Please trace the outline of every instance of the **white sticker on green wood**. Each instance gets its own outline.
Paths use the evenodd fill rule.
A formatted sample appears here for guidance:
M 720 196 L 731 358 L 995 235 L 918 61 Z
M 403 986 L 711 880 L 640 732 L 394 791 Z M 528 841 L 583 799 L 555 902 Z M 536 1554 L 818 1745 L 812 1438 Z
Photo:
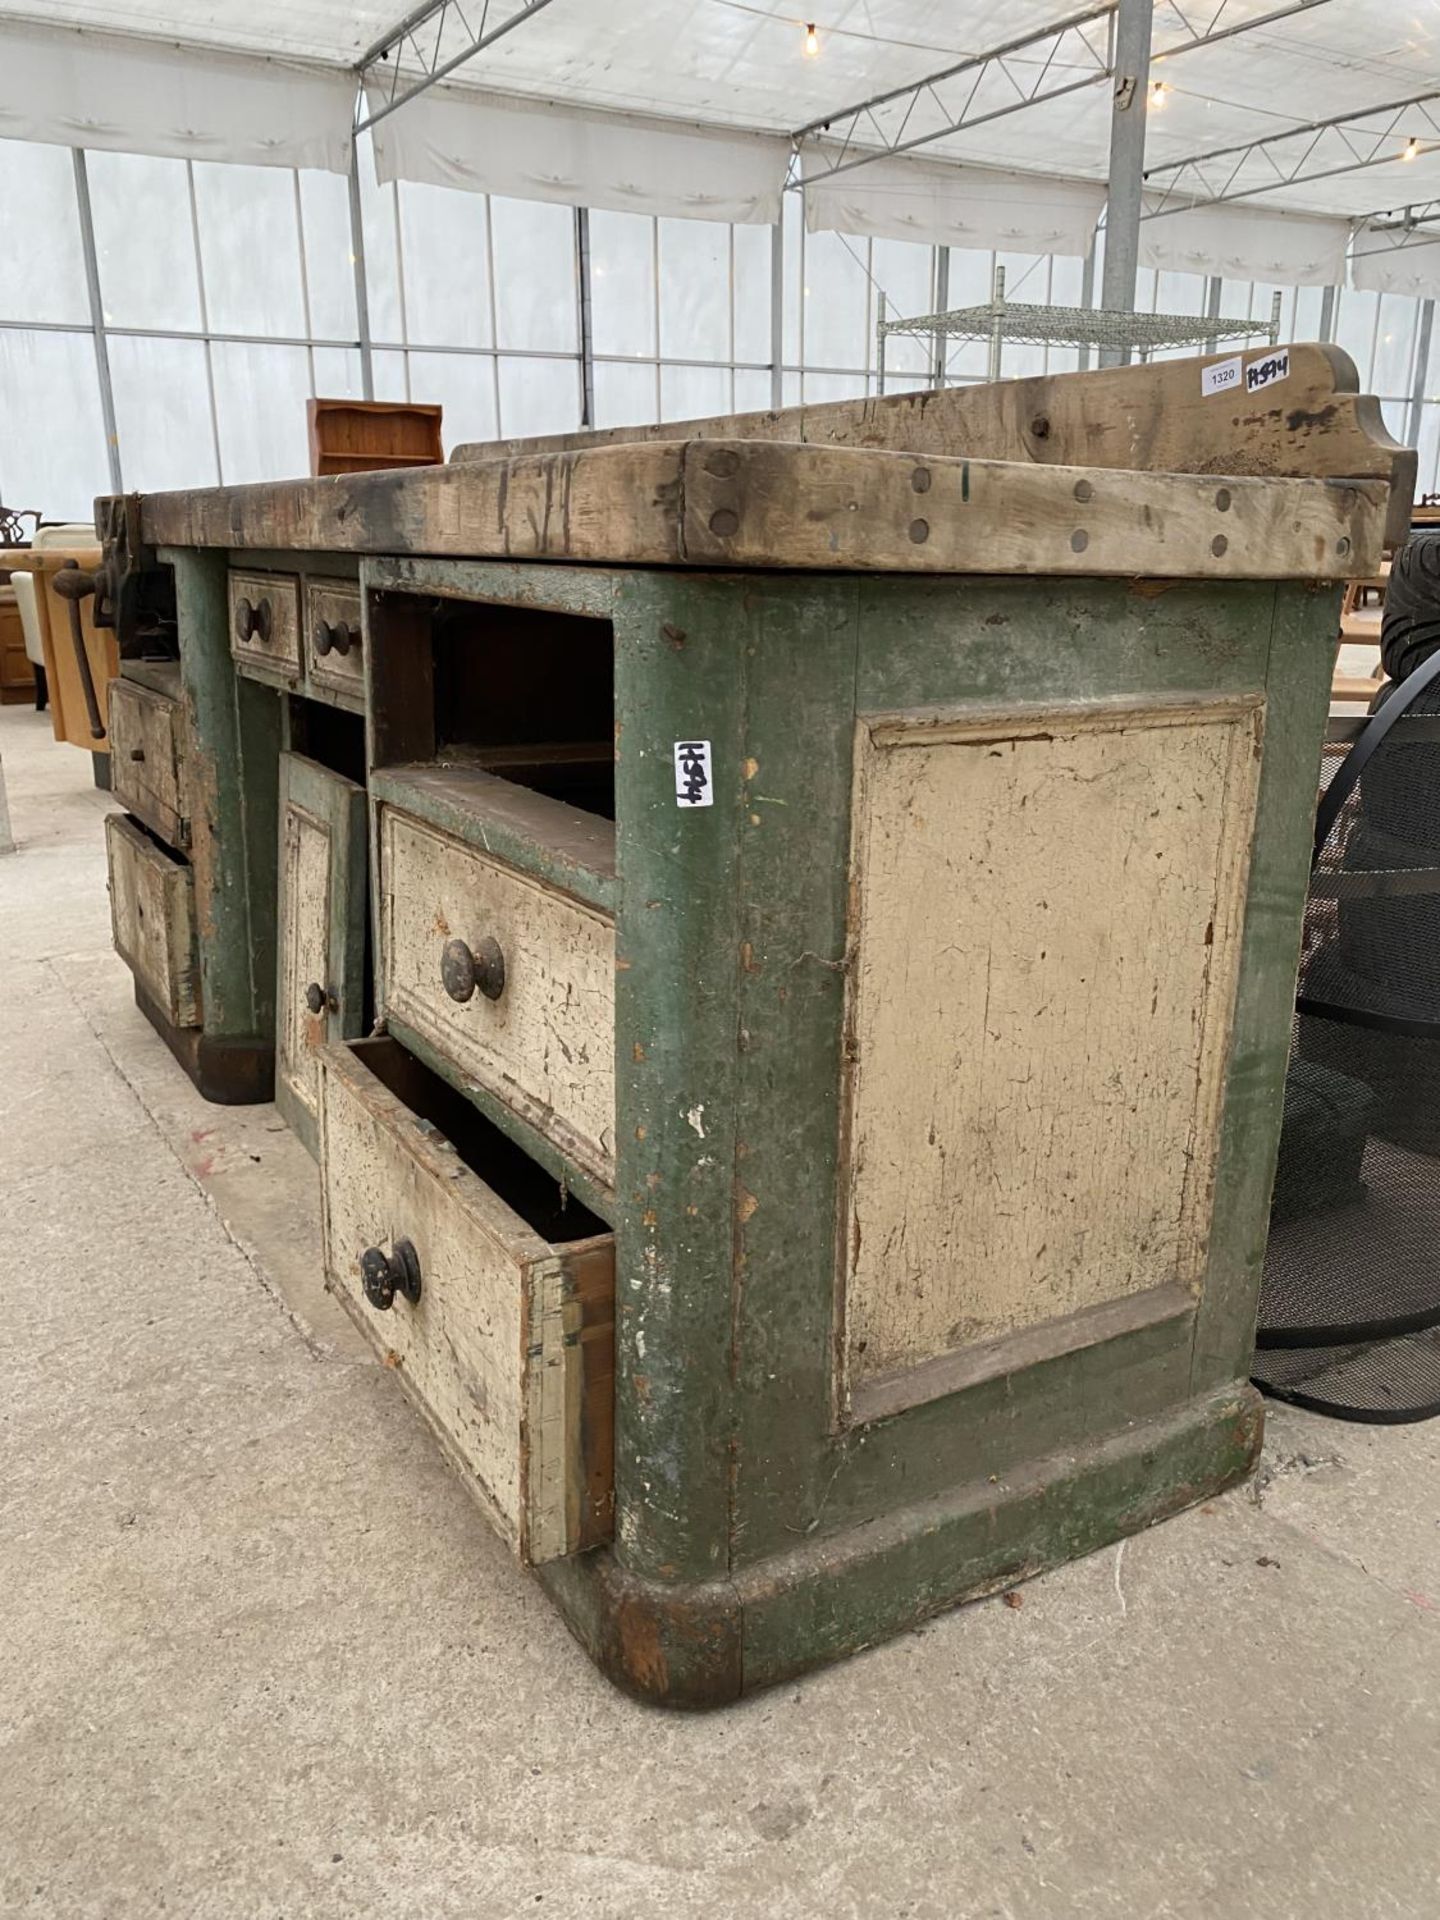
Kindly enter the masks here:
M 708 807 L 713 805 L 713 788 L 711 776 L 711 743 L 707 740 L 691 740 L 674 742 L 675 793 L 677 805 L 683 807 Z
M 1202 396 L 1208 397 L 1218 393 L 1238 390 L 1241 384 L 1242 368 L 1242 357 L 1236 356 L 1222 362 L 1218 362 L 1202 368 L 1201 377 Z

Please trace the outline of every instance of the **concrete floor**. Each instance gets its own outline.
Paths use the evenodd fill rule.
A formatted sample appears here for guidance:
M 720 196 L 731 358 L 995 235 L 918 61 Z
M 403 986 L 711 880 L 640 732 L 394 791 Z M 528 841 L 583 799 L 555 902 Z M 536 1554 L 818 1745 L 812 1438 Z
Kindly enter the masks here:
M 395 1920 L 508 1920 L 512 1916 L 1013 1920 L 1345 1920 L 1440 1913 L 1440 1428 L 1362 1429 L 1276 1411 L 1260 1484 L 1023 1588 L 1020 1607 L 988 1601 L 792 1686 L 702 1719 L 639 1708 L 598 1678 L 530 1579 L 513 1565 L 401 1399 L 319 1287 L 315 1169 L 269 1108 L 225 1112 L 202 1104 L 131 1003 L 128 974 L 109 951 L 101 815 L 83 754 L 51 745 L 45 720 L 7 708 L 0 731 L 19 853 L 0 858 L 0 958 L 8 1018 L 0 1032 L 0 1275 L 6 1334 L 0 1406 L 0 1915 L 243 1920 L 369 1915 Z

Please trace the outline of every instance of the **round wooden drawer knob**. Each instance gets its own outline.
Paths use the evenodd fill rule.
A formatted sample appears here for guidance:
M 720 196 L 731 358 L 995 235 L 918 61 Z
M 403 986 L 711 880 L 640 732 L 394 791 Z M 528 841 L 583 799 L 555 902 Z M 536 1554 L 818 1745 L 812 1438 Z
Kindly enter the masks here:
M 317 625 L 314 644 L 315 655 L 323 658 L 333 652 L 344 658 L 353 650 L 359 652 L 360 634 L 358 629 L 342 621 L 332 624 L 321 620 Z
M 488 999 L 498 1002 L 506 987 L 506 966 L 502 950 L 493 938 L 486 937 L 473 952 L 462 940 L 453 939 L 446 943 L 441 957 L 441 977 L 446 993 L 458 1003 L 468 1002 L 477 990 Z
M 247 642 L 258 638 L 262 643 L 269 643 L 272 629 L 272 608 L 268 597 L 264 597 L 258 603 L 252 603 L 248 597 L 242 597 L 236 604 L 235 620 L 237 637 L 242 642 Z
M 380 1247 L 366 1248 L 359 1259 L 362 1285 L 368 1303 L 378 1311 L 390 1311 L 397 1291 L 413 1304 L 419 1304 L 422 1288 L 420 1265 L 414 1245 L 407 1239 L 402 1238 L 395 1241 L 392 1253 L 388 1257 Z

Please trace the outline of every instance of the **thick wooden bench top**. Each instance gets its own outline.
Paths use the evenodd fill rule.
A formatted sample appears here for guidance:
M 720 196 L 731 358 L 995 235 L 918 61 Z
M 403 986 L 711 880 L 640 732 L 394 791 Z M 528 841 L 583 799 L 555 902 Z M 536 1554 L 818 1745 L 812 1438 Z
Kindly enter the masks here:
M 152 547 L 202 546 L 546 560 L 636 566 L 1238 579 L 1338 579 L 1374 573 L 1382 555 L 1389 490 L 1385 480 L 1260 479 L 1053 465 L 776 441 L 702 440 L 603 443 L 560 452 L 514 453 L 431 468 L 141 496 L 140 535 Z
M 1355 364 L 1342 349 L 1325 343 L 1300 343 L 1281 348 L 1283 371 L 1254 393 L 1245 391 L 1245 367 L 1276 362 L 1268 347 L 1125 367 L 831 402 L 652 426 L 615 428 L 455 447 L 453 462 L 628 443 L 698 439 L 770 440 L 1054 465 L 1225 475 L 1384 479 L 1392 489 L 1388 544 L 1401 544 L 1409 530 L 1418 456 L 1387 432 L 1378 399 L 1360 392 Z M 1240 375 L 1232 389 L 1217 385 L 1215 368 Z

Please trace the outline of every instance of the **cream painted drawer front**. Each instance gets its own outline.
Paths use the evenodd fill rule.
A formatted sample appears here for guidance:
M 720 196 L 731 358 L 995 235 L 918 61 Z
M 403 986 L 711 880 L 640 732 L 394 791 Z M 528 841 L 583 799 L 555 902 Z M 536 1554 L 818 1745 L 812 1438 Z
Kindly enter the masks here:
M 298 679 L 300 668 L 299 582 L 295 576 L 232 570 L 229 577 L 229 604 L 232 653 L 237 661 L 263 665 Z
M 609 917 L 388 806 L 381 816 L 385 1012 L 402 1020 L 607 1185 L 613 1181 L 614 1107 L 614 928 Z M 504 989 L 494 1001 L 478 990 L 462 1003 L 449 997 L 441 975 L 446 944 L 457 939 L 478 954 L 484 941 L 496 942 L 504 961 Z
M 307 580 L 305 591 L 305 625 L 309 671 L 312 682 L 364 699 L 364 669 L 361 650 L 361 598 L 358 588 L 343 582 Z
M 169 844 L 182 849 L 190 844 L 189 808 L 184 789 L 183 719 L 178 702 L 152 689 L 121 678 L 110 683 L 109 726 L 113 792 L 117 800 L 146 823 Z
M 134 820 L 113 812 L 105 820 L 113 937 L 116 949 L 131 968 L 144 990 L 175 1026 L 200 1026 L 198 968 L 191 868 L 159 847 Z
M 558 1185 L 470 1108 L 463 1155 L 434 1124 L 424 1093 L 435 1080 L 394 1042 L 384 1039 L 321 1051 L 321 1153 L 326 1279 L 422 1410 L 506 1539 L 526 1562 L 537 1563 L 598 1544 L 611 1535 L 613 1475 L 613 1238 L 575 1202 L 558 1212 Z M 587 1237 L 550 1240 L 510 1205 L 509 1193 L 543 1208 L 547 1232 L 571 1218 Z M 468 1109 L 462 1097 L 446 1086 L 444 1098 Z M 486 1175 L 508 1187 L 503 1199 Z

